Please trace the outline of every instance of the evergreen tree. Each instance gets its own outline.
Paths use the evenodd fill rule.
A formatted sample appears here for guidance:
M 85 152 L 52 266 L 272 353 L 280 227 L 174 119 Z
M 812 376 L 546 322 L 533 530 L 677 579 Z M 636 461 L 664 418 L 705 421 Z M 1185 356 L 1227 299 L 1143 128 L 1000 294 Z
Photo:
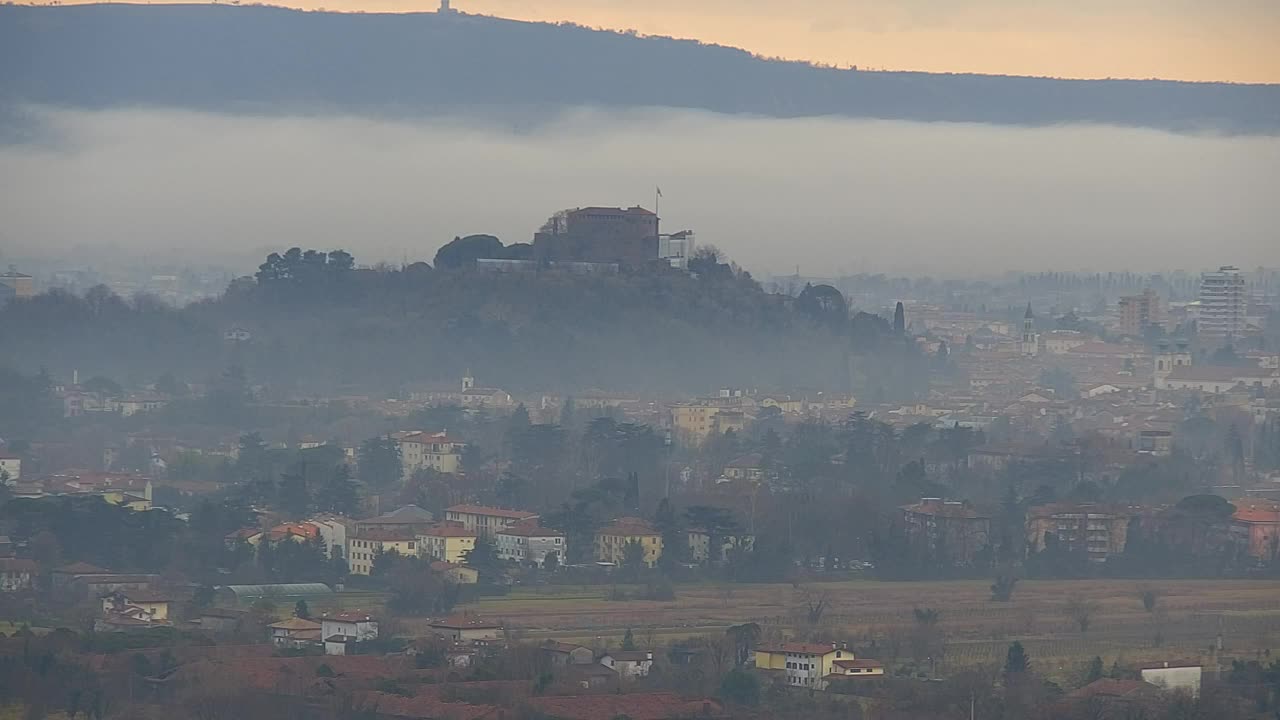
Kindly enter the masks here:
M 633 632 L 631 628 L 627 628 L 621 645 L 621 650 L 626 651 L 635 651 L 637 648 L 634 637 Z
M 1027 672 L 1030 668 L 1031 662 L 1023 646 L 1019 641 L 1015 641 L 1010 646 L 1008 650 L 1004 670 L 1006 677 Z
M 896 305 L 894 315 L 894 331 L 899 334 L 904 334 L 906 329 L 905 314 L 905 308 L 903 302 L 898 302 Z
M 300 599 L 295 603 L 294 616 L 300 619 L 308 620 L 311 619 L 311 615 L 307 601 L 304 599 Z
M 1085 680 L 1085 684 L 1091 683 L 1104 677 L 1104 665 L 1101 656 L 1095 656 L 1090 662 Z

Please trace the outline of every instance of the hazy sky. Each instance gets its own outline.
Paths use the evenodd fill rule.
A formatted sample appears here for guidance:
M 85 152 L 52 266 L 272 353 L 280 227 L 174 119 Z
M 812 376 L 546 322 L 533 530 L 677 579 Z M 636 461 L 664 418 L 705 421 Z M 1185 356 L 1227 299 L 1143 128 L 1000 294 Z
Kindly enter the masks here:
M 862 271 L 949 274 L 1017 269 L 1196 269 L 1230 263 L 1247 267 L 1280 264 L 1280 137 L 1213 137 L 1095 126 L 1038 128 L 832 119 L 766 119 L 669 110 L 575 111 L 535 127 L 471 118 L 395 121 L 349 116 L 238 116 L 167 110 L 35 111 L 37 134 L 22 144 L 0 145 L 0 244 L 14 256 L 67 257 L 81 249 L 96 257 L 118 248 L 156 260 L 220 261 L 251 269 L 269 251 L 291 247 L 348 248 L 363 262 L 428 259 L 453 235 L 493 232 L 507 242 L 526 242 L 550 213 L 567 206 L 653 204 L 653 186 L 662 185 L 664 229 L 691 228 L 753 271 L 831 274 Z
M 569 20 L 588 25 L 697 39 L 746 48 L 765 55 L 874 68 L 1081 77 L 1119 77 L 1280 83 L 1280 0 L 454 0 L 455 7 L 467 12 L 543 21 Z M 310 9 L 385 11 L 434 10 L 439 0 L 278 0 L 274 3 Z

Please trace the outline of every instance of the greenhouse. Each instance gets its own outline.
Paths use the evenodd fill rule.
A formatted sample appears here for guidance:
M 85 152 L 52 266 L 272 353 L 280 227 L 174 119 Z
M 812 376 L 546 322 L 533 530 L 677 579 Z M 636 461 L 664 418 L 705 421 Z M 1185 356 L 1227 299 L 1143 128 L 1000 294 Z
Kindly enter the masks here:
M 242 604 L 254 602 L 264 597 L 279 601 L 291 601 L 330 597 L 334 594 L 330 587 L 322 583 L 291 583 L 287 584 L 230 585 L 217 587 L 217 597 L 221 604 Z

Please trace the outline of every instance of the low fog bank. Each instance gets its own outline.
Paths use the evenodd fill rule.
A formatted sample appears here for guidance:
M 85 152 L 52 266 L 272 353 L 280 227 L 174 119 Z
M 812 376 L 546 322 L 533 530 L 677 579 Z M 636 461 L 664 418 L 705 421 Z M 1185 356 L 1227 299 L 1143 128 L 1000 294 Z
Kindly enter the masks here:
M 292 245 L 348 248 L 361 263 L 426 259 L 456 234 L 493 233 L 508 242 L 527 241 L 545 218 L 562 207 L 654 203 L 654 186 L 661 186 L 664 230 L 690 228 L 752 270 L 825 274 L 866 270 L 947 275 L 1019 268 L 1196 268 L 1230 262 L 1245 266 L 1280 262 L 1280 205 L 1273 200 L 1280 183 L 1280 138 L 1201 136 L 1102 126 L 1017 127 L 836 119 L 764 119 L 665 109 L 620 112 L 582 109 L 535 121 L 498 119 L 496 114 L 413 120 L 350 116 L 249 116 L 157 109 L 86 111 L 37 107 L 9 117 L 0 148 L 0 243 L 7 255 L 92 261 L 137 254 L 159 261 L 218 262 L 249 270 L 269 251 Z

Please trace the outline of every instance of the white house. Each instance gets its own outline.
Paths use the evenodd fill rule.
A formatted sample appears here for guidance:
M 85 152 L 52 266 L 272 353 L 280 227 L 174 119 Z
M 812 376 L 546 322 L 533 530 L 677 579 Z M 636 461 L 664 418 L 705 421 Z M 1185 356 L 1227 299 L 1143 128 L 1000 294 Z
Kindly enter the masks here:
M 321 618 L 321 636 L 324 641 L 325 653 L 331 655 L 345 655 L 349 644 L 378 638 L 378 622 L 369 615 L 356 611 L 348 611 L 332 615 L 327 615 Z
M 495 535 L 496 552 L 500 559 L 514 561 L 524 565 L 543 566 L 548 555 L 556 554 L 558 564 L 563 565 L 566 557 L 566 540 L 564 534 L 558 531 L 541 527 L 535 523 L 524 522 L 499 530 Z
M 1140 671 L 1142 680 L 1167 690 L 1188 692 L 1193 696 L 1198 696 L 1200 690 L 1203 669 L 1199 662 L 1189 661 L 1162 661 L 1141 666 Z
M 18 481 L 21 477 L 21 467 L 22 463 L 21 458 L 15 455 L 0 453 L 0 476 L 7 476 L 7 482 L 14 483 Z
M 653 664 L 653 653 L 649 651 L 611 651 L 601 657 L 600 663 L 618 673 L 619 678 L 623 680 L 631 680 L 648 676 Z

